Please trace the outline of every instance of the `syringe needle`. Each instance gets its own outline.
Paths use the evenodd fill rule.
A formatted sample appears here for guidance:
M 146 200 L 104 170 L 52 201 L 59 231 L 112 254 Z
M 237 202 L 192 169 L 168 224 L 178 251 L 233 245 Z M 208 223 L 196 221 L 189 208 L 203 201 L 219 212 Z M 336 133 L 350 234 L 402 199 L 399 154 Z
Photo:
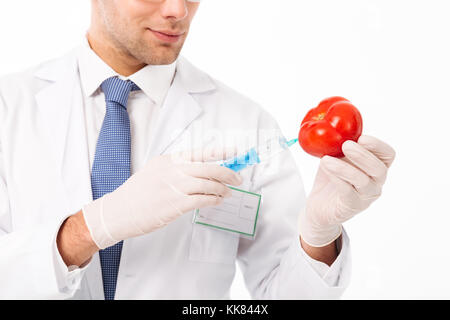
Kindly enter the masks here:
M 289 147 L 297 143 L 298 141 L 298 139 L 296 138 L 294 139 L 293 139 L 289 141 L 287 141 L 287 146 Z

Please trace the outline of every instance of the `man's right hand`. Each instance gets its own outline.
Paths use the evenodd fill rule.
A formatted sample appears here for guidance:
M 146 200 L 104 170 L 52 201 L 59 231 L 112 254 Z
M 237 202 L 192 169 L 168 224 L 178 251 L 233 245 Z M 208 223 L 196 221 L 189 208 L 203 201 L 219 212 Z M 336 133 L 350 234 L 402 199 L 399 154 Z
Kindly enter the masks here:
M 158 156 L 150 160 L 143 169 L 131 176 L 127 181 L 114 191 L 84 206 L 82 210 L 86 225 L 95 244 L 101 249 L 111 246 L 122 240 L 151 232 L 168 224 L 181 215 L 194 209 L 217 205 L 221 203 L 224 197 L 231 196 L 231 191 L 225 184 L 238 186 L 243 182 L 240 175 L 229 169 L 206 161 L 219 160 L 223 159 L 212 151 L 208 152 L 198 152 Z

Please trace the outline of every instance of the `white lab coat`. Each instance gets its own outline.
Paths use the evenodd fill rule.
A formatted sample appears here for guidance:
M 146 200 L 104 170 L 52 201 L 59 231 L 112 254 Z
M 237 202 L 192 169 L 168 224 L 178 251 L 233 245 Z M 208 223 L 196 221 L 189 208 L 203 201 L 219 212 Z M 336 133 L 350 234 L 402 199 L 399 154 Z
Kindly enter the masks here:
M 104 299 L 99 258 L 96 253 L 89 265 L 65 277 L 56 266 L 60 258 L 55 252 L 55 238 L 60 225 L 67 216 L 80 210 L 83 204 L 92 201 L 88 152 L 82 95 L 76 57 L 80 49 L 76 48 L 65 56 L 20 73 L 0 78 L 0 298 Z M 229 289 L 235 274 L 235 265 L 237 260 L 243 271 L 247 287 L 254 298 L 265 299 L 339 298 L 348 283 L 350 268 L 348 238 L 344 234 L 344 245 L 337 261 L 339 278 L 335 286 L 328 285 L 311 266 L 301 251 L 297 231 L 297 216 L 305 201 L 303 184 L 291 154 L 287 151 L 276 159 L 279 170 L 274 173 L 259 166 L 242 171 L 245 188 L 263 195 L 255 239 L 246 239 L 232 233 L 192 224 L 192 212 L 186 214 L 168 226 L 150 234 L 124 241 L 115 299 L 221 299 L 229 297 Z M 177 63 L 177 72 L 162 109 L 146 159 L 182 148 L 184 136 L 192 138 L 195 144 L 202 145 L 208 133 L 232 130 L 278 129 L 277 124 L 261 107 L 196 68 L 181 56 Z

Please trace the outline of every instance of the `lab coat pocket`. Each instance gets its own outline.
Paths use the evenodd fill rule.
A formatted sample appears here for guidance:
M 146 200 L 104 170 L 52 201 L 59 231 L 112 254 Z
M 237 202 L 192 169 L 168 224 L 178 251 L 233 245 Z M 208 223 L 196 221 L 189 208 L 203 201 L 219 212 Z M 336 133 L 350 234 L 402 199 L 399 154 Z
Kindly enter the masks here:
M 231 264 L 235 263 L 239 241 L 239 235 L 236 233 L 222 230 L 194 223 L 192 226 L 192 235 L 189 254 L 189 260 L 194 261 L 214 263 Z

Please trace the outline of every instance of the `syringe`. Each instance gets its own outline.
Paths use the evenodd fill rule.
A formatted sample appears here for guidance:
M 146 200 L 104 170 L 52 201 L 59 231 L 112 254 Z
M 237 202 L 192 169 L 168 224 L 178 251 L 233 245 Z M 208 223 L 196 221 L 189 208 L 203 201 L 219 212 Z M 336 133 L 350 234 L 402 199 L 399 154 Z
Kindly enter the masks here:
M 220 165 L 231 169 L 236 172 L 253 165 L 266 161 L 272 157 L 285 150 L 296 143 L 299 139 L 294 139 L 287 141 L 283 136 L 278 136 L 267 140 L 250 149 L 250 150 L 243 154 L 227 160 L 219 162 Z

